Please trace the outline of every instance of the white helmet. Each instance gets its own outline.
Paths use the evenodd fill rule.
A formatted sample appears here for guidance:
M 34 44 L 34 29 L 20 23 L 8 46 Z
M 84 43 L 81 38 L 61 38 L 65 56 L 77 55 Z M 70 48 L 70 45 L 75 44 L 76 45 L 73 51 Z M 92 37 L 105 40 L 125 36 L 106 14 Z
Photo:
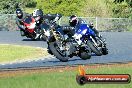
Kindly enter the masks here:
M 35 16 L 43 16 L 43 11 L 41 9 L 37 9 L 33 11 L 32 15 Z

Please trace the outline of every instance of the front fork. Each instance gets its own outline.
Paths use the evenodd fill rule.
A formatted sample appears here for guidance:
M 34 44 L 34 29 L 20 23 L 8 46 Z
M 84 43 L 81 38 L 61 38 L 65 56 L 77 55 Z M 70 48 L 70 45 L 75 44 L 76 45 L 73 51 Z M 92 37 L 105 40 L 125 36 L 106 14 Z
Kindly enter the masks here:
M 97 40 L 96 42 L 95 40 L 91 35 L 90 38 L 95 45 L 98 46 Z

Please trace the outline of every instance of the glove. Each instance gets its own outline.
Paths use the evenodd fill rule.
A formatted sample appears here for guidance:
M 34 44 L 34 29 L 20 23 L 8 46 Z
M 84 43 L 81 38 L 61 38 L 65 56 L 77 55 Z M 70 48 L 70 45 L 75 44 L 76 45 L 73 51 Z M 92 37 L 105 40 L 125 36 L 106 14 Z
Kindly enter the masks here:
M 45 31 L 47 30 L 44 30 L 44 34 L 48 37 L 50 36 L 50 31 L 49 30 Z
M 25 26 L 21 25 L 19 26 L 18 26 L 21 30 L 25 30 Z
M 76 41 L 80 46 L 82 42 L 80 39 L 82 36 L 81 34 L 74 34 L 74 36 L 72 36 Z

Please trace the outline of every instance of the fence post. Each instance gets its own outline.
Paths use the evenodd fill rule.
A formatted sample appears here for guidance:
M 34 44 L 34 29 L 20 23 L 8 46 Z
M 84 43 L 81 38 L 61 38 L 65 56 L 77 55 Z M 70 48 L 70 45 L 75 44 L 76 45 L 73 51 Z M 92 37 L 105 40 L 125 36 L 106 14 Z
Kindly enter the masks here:
M 61 17 L 59 20 L 59 25 L 61 25 Z
M 96 29 L 98 29 L 98 17 L 96 17 Z

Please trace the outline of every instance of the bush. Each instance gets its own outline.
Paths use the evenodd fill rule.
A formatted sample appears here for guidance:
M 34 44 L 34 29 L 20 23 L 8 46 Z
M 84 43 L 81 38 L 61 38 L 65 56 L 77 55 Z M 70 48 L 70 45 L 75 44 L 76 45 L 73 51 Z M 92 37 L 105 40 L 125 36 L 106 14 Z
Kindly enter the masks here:
M 37 0 L 37 8 L 39 8 L 44 9 L 42 10 L 46 13 L 60 13 L 64 15 L 65 16 L 70 16 L 71 14 L 75 14 L 79 15 L 80 13 L 80 8 L 83 6 L 84 0 Z

